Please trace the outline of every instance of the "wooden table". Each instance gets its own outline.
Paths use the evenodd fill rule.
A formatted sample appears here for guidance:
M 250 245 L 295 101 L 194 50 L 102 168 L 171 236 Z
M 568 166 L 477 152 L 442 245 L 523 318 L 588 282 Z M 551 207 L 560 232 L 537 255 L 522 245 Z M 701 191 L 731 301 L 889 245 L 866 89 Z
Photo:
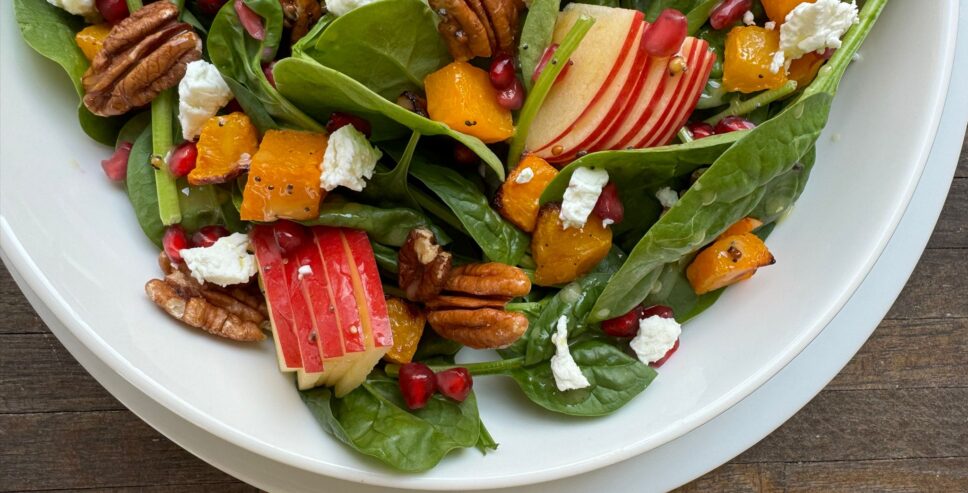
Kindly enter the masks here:
M 838 377 L 793 418 L 754 447 L 682 489 L 688 491 L 874 490 L 879 491 L 968 491 L 968 136 L 946 205 L 926 252 L 897 302 L 871 338 Z M 76 363 L 31 309 L 6 271 L 0 266 L 0 491 L 76 490 L 80 489 L 172 491 L 248 491 L 253 490 L 174 445 L 124 408 Z

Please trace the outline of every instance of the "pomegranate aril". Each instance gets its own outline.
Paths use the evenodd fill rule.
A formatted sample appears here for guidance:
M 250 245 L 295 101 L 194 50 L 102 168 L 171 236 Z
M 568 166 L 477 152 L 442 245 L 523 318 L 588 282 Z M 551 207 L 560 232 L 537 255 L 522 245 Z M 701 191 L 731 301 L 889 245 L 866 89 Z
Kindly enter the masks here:
M 172 151 L 168 161 L 169 168 L 173 176 L 178 177 L 186 176 L 190 172 L 196 167 L 198 152 L 195 142 L 191 141 L 187 141 L 179 145 Z
M 273 69 L 276 62 L 272 60 L 272 62 L 262 64 L 262 69 L 263 73 L 270 84 L 275 89 L 276 85 L 274 78 Z
M 747 130 L 753 129 L 757 126 L 754 123 L 740 116 L 728 116 L 719 121 L 715 127 L 715 134 L 722 134 L 728 133 L 736 131 Z
M 725 0 L 715 7 L 710 14 L 709 23 L 714 29 L 719 30 L 731 26 L 740 21 L 745 13 L 751 9 L 752 5 L 752 0 Z
M 230 114 L 236 112 L 244 112 L 244 110 L 240 104 L 237 99 L 233 98 L 229 103 L 224 106 L 220 112 L 220 114 Z
M 559 46 L 558 44 L 550 44 L 544 51 L 531 77 L 532 82 L 536 82 L 542 72 L 546 66 L 552 59 Z M 564 67 L 563 67 L 555 81 L 557 83 L 564 79 L 573 62 L 570 58 Z
M 687 125 L 687 129 L 691 134 L 694 140 L 700 139 L 714 135 L 716 132 L 713 126 L 704 122 L 692 122 Z
M 499 90 L 509 88 L 516 78 L 515 72 L 514 59 L 506 53 L 502 53 L 495 56 L 492 60 L 489 71 L 489 76 L 492 86 Z
M 98 11 L 105 20 L 111 24 L 115 24 L 128 17 L 129 13 L 126 0 L 96 0 L 95 6 Z
M 230 233 L 225 227 L 218 225 L 210 225 L 201 228 L 192 235 L 192 242 L 195 247 L 211 247 L 218 239 L 229 235 Z
M 650 364 L 650 366 L 656 368 L 662 366 L 676 351 L 679 347 L 680 341 L 678 338 L 674 343 L 673 347 L 668 350 L 663 357 L 656 361 Z
M 209 15 L 215 15 L 228 0 L 197 0 L 196 5 L 199 11 L 204 14 Z
M 643 47 L 650 56 L 662 58 L 674 55 L 678 52 L 687 35 L 688 22 L 685 16 L 679 10 L 669 8 L 662 11 L 656 19 L 648 28 L 643 35 Z
M 438 391 L 445 396 L 459 402 L 463 402 L 472 390 L 473 383 L 472 376 L 466 368 L 458 367 L 444 370 L 436 374 L 436 386 Z
M 163 248 L 170 261 L 174 263 L 182 263 L 182 258 L 179 251 L 192 247 L 184 230 L 181 226 L 176 224 L 168 227 L 163 235 L 162 242 Z
M 611 221 L 611 224 L 618 224 L 624 219 L 624 207 L 618 193 L 617 188 L 613 182 L 608 182 L 603 189 L 595 205 L 593 211 L 602 221 Z
M 371 127 L 368 121 L 358 116 L 340 112 L 334 112 L 331 115 L 329 120 L 326 125 L 327 132 L 332 133 L 346 125 L 351 125 L 357 130 L 362 133 L 368 138 L 371 136 Z
M 117 148 L 115 152 L 107 159 L 101 161 L 101 166 L 108 178 L 114 181 L 121 181 L 126 178 L 126 174 L 128 161 L 132 147 L 132 142 L 122 142 Z
M 664 305 L 654 305 L 643 309 L 641 316 L 642 319 L 648 318 L 654 316 L 658 316 L 662 318 L 673 319 L 674 315 L 672 308 Z
M 520 109 L 522 107 L 524 99 L 524 88 L 520 81 L 515 78 L 509 87 L 500 91 L 499 92 L 497 97 L 499 105 L 506 109 L 513 111 Z
M 249 35 L 253 38 L 260 41 L 265 40 L 265 29 L 263 19 L 254 11 L 241 0 L 234 0 L 234 7 L 240 23 Z
M 631 338 L 635 336 L 639 329 L 639 320 L 644 317 L 642 315 L 645 309 L 641 306 L 637 306 L 624 315 L 602 322 L 601 327 L 603 332 L 607 335 L 615 337 Z
M 436 379 L 432 369 L 421 363 L 407 363 L 400 367 L 398 378 L 398 383 L 404 400 L 408 408 L 412 410 L 423 408 L 434 394 L 436 390 Z
M 475 152 L 465 145 L 459 142 L 454 142 L 454 159 L 456 163 L 465 166 L 470 166 L 478 164 L 480 160 Z
M 275 223 L 275 238 L 280 248 L 285 252 L 292 252 L 306 241 L 310 241 L 307 229 L 303 226 L 294 222 L 282 220 Z

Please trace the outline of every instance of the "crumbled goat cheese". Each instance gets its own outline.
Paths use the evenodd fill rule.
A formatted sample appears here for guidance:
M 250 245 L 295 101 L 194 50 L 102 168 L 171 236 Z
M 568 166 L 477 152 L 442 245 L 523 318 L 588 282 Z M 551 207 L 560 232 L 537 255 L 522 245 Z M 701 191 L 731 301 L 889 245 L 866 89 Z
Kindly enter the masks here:
M 748 26 L 752 26 L 756 24 L 755 19 L 753 12 L 749 10 L 745 12 L 743 16 L 743 20 L 744 24 Z
M 375 0 L 327 0 L 326 5 L 326 10 L 336 16 L 341 16 L 355 9 L 374 2 Z
M 246 234 L 234 233 L 234 234 L 220 238 L 212 246 L 179 250 L 180 254 L 191 272 L 192 276 L 200 282 L 208 282 L 224 287 L 231 285 L 245 283 L 257 272 L 255 257 L 247 251 L 249 247 L 249 239 Z
M 46 0 L 49 4 L 62 9 L 71 14 L 82 16 L 89 21 L 95 21 L 100 19 L 100 14 L 96 7 L 95 0 Z
M 179 103 L 179 121 L 181 125 L 184 139 L 193 140 L 199 135 L 203 125 L 234 97 L 230 89 L 215 66 L 203 60 L 197 60 L 188 64 L 185 75 L 179 83 L 178 87 Z
M 851 26 L 859 21 L 856 3 L 847 3 L 840 0 L 817 0 L 811 3 L 805 2 L 800 4 L 789 13 L 780 29 L 780 49 L 775 53 L 770 70 L 776 74 L 781 68 L 788 68 L 791 61 L 799 58 L 810 52 L 821 52 L 829 48 L 835 49 L 841 47 L 841 38 Z
M 654 315 L 647 318 L 639 320 L 639 330 L 636 336 L 631 341 L 630 346 L 642 363 L 647 364 L 660 360 L 674 345 L 681 332 L 681 326 L 673 319 Z
M 667 209 L 672 207 L 679 201 L 679 196 L 677 192 L 668 187 L 665 187 L 658 190 L 655 195 L 658 200 L 663 208 Z
M 308 265 L 301 265 L 297 270 L 297 276 L 300 280 L 305 277 L 313 274 L 312 268 Z
M 603 227 L 607 227 L 614 223 L 614 220 L 610 219 L 603 219 L 601 224 L 602 224 Z
M 574 171 L 571 177 L 567 188 L 564 193 L 559 217 L 565 228 L 582 228 L 597 202 L 603 188 L 608 183 L 608 173 L 604 170 L 581 167 Z
M 519 184 L 524 184 L 528 183 L 534 178 L 534 172 L 531 167 L 527 167 L 521 170 L 521 171 L 515 179 L 515 182 Z
M 567 316 L 562 316 L 558 319 L 556 333 L 551 338 L 556 348 L 555 355 L 552 356 L 550 364 L 554 379 L 558 390 L 562 391 L 585 388 L 591 385 L 590 384 L 573 358 L 568 347 L 567 324 Z
M 764 24 L 764 28 L 771 31 L 776 29 L 776 23 L 773 21 L 769 21 Z
M 321 185 L 325 190 L 330 191 L 340 186 L 359 192 L 363 190 L 366 184 L 364 180 L 372 177 L 376 165 L 383 153 L 372 146 L 364 134 L 357 130 L 351 125 L 345 125 L 329 135 L 329 139 L 321 165 Z

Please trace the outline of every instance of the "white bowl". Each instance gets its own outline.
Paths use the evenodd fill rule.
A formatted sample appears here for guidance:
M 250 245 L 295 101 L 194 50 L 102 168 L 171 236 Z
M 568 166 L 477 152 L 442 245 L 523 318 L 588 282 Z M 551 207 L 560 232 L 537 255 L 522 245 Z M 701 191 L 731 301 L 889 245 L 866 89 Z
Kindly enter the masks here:
M 142 236 L 124 194 L 105 179 L 97 163 L 110 151 L 85 139 L 75 121 L 75 95 L 59 68 L 35 55 L 20 40 L 9 6 L 0 13 L 0 87 L 0 245 L 11 267 L 83 345 L 137 389 L 191 423 L 249 451 L 313 473 L 372 484 L 413 488 L 460 489 L 508 486 L 559 478 L 611 464 L 672 440 L 716 416 L 761 385 L 800 352 L 836 314 L 873 265 L 899 221 L 927 158 L 944 102 L 956 37 L 957 1 L 892 2 L 861 51 L 863 59 L 850 68 L 819 146 L 818 164 L 798 206 L 769 239 L 778 263 L 749 282 L 730 289 L 717 305 L 685 327 L 681 347 L 649 389 L 614 416 L 596 419 L 569 419 L 544 412 L 525 401 L 511 381 L 496 376 L 477 380 L 482 417 L 502 447 L 485 458 L 472 449 L 452 455 L 430 472 L 418 475 L 397 474 L 347 449 L 319 428 L 286 378 L 277 371 L 270 343 L 257 348 L 230 344 L 171 322 L 144 298 L 143 283 L 157 273 L 154 247 Z

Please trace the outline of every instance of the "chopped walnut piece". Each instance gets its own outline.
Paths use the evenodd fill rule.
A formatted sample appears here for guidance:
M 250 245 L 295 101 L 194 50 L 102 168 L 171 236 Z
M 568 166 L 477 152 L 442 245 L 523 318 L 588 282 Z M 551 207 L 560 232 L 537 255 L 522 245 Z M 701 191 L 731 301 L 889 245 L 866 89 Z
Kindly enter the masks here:
M 476 349 L 503 348 L 510 346 L 526 332 L 528 325 L 528 319 L 524 314 L 489 308 L 481 308 L 472 310 L 459 309 L 435 311 L 428 314 L 428 322 L 435 331 L 443 337 Z
M 398 255 L 399 274 L 398 279 L 400 287 L 405 291 L 407 298 L 413 301 L 427 301 L 436 297 L 442 290 L 452 265 L 452 256 L 446 252 L 437 244 L 435 236 L 429 229 L 417 228 L 410 232 Z

